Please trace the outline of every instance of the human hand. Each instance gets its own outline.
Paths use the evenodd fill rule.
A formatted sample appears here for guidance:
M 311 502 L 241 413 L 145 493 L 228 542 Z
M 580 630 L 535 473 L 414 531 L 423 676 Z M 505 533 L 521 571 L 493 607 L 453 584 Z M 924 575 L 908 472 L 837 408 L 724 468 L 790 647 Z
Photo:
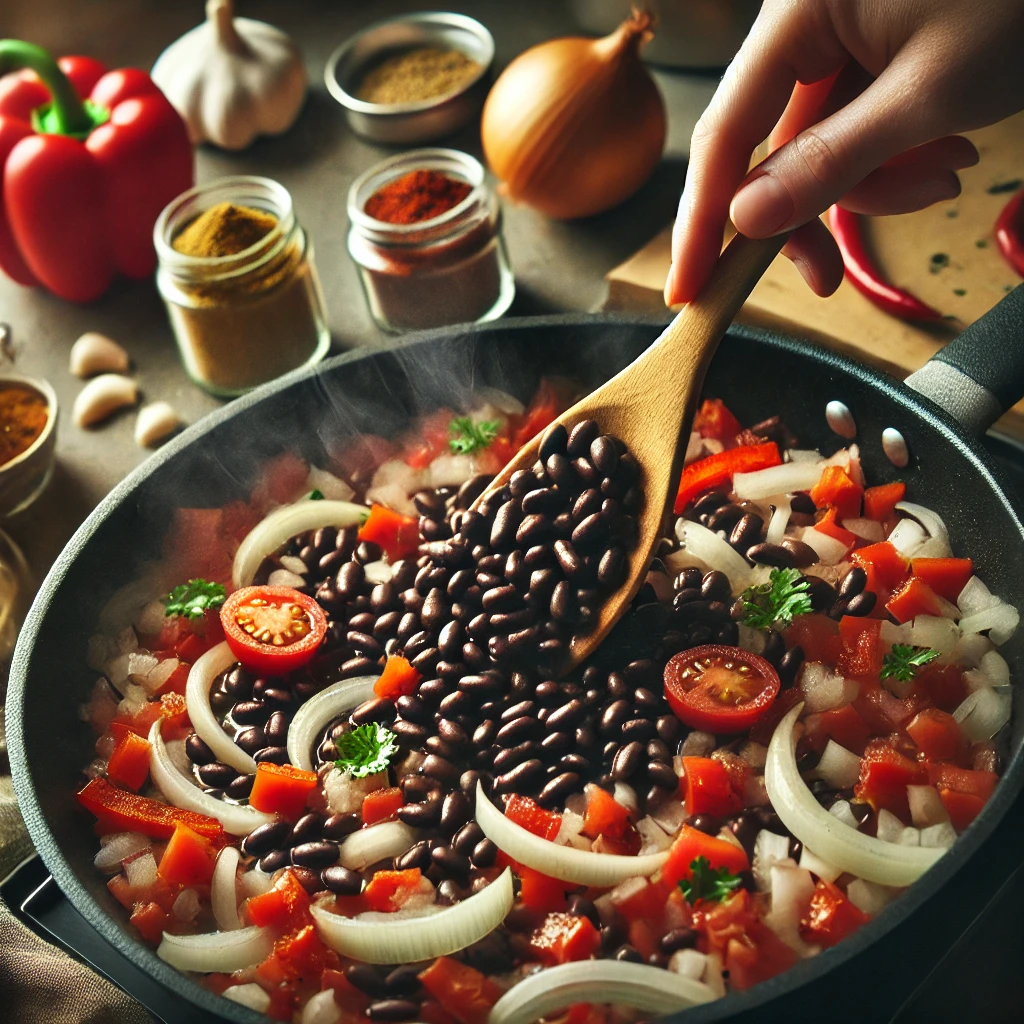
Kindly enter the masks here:
M 673 233 L 672 262 L 664 292 L 668 305 L 691 300 L 707 279 L 719 255 L 727 215 L 742 234 L 758 239 L 793 230 L 784 250 L 815 293 L 829 295 L 843 279 L 842 260 L 829 231 L 817 217 L 835 202 L 856 213 L 882 215 L 909 212 L 960 194 L 957 171 L 978 161 L 974 144 L 955 133 L 988 125 L 1024 108 L 1024 0 L 765 0 L 757 20 L 693 132 L 687 177 Z M 748 173 L 751 152 L 769 135 L 770 155 Z

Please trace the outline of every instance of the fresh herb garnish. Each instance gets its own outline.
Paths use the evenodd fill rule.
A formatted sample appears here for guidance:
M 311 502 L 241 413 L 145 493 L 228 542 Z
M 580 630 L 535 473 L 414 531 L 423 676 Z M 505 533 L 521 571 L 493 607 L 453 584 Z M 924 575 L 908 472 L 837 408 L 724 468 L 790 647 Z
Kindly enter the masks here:
M 457 417 L 451 421 L 449 430 L 452 434 L 456 435 L 449 440 L 449 446 L 452 451 L 458 454 L 471 454 L 487 448 L 494 440 L 501 427 L 500 421 L 488 421 L 474 422 L 470 417 Z
M 893 678 L 904 683 L 910 681 L 915 677 L 918 668 L 939 657 L 940 652 L 934 649 L 926 648 L 915 649 L 914 646 L 894 644 L 890 652 L 884 656 L 879 679 Z
M 197 619 L 203 616 L 206 610 L 219 608 L 226 600 L 226 592 L 223 585 L 198 578 L 175 587 L 164 599 L 166 617 L 178 615 L 190 619 Z
M 369 723 L 358 726 L 335 741 L 340 756 L 334 763 L 339 770 L 349 772 L 355 777 L 364 777 L 384 770 L 389 766 L 390 757 L 398 751 L 397 737 L 389 729 L 378 723 Z
M 741 885 L 741 878 L 724 867 L 714 870 L 705 856 L 699 856 L 691 862 L 690 868 L 691 872 L 690 878 L 682 880 L 679 885 L 684 897 L 691 906 L 700 900 L 720 902 L 726 898 Z
M 777 626 L 784 629 L 791 624 L 794 617 L 811 612 L 812 608 L 809 593 L 809 581 L 802 577 L 798 569 L 772 569 L 768 583 L 750 587 L 741 594 L 743 613 L 742 622 L 751 628 L 765 630 Z
M 313 489 L 309 496 L 309 500 L 324 500 L 324 494 L 318 489 Z

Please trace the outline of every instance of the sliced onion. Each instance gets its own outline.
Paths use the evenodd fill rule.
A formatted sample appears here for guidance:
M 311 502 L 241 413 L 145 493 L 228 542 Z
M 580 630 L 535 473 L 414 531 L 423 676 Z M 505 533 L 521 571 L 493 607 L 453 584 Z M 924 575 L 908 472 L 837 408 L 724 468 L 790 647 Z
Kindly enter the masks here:
M 274 945 L 273 935 L 268 928 L 251 926 L 228 932 L 221 931 L 191 935 L 175 935 L 165 932 L 157 951 L 158 956 L 172 966 L 180 970 L 207 973 L 217 972 L 230 973 L 257 964 L 269 955 Z
M 373 697 L 373 686 L 378 676 L 363 676 L 334 683 L 312 697 L 299 708 L 289 727 L 287 741 L 289 761 L 295 766 L 304 770 L 314 770 L 311 754 L 312 748 L 320 733 L 333 719 L 347 714 L 360 704 Z
M 768 525 L 765 542 L 773 544 L 780 544 L 783 538 L 791 516 L 791 501 L 787 495 L 782 495 L 773 499 L 775 507 Z
M 846 544 L 812 527 L 806 527 L 800 535 L 800 539 L 814 550 L 822 564 L 828 566 L 835 565 L 842 561 L 849 549 Z
M 1015 631 L 1019 623 L 1019 614 L 1016 608 L 1000 602 L 965 617 L 960 621 L 960 630 L 965 633 L 975 633 L 987 630 L 991 641 L 998 645 L 1006 642 Z
M 746 588 L 750 581 L 750 567 L 746 560 L 722 538 L 701 524 L 681 518 L 676 525 L 676 534 L 688 552 L 705 563 L 710 568 L 722 571 L 729 579 L 731 588 L 735 595 Z
M 259 566 L 266 557 L 274 553 L 291 538 L 306 531 L 328 526 L 341 528 L 357 525 L 368 510 L 365 506 L 343 501 L 319 500 L 305 500 L 280 508 L 269 514 L 244 538 L 235 554 L 232 569 L 232 582 L 235 589 L 250 585 Z
M 172 763 L 160 732 L 162 719 L 157 719 L 151 727 L 148 737 L 150 745 L 150 774 L 153 782 L 169 802 L 175 806 L 215 818 L 220 821 L 226 831 L 234 835 L 246 835 L 260 825 L 276 821 L 275 816 L 246 805 L 232 804 L 216 798 L 200 788 L 183 775 Z
M 186 700 L 188 715 L 195 732 L 212 750 L 218 761 L 225 763 L 246 775 L 256 772 L 256 764 L 252 757 L 240 748 L 226 733 L 210 707 L 210 692 L 215 678 L 237 661 L 225 640 L 199 657 L 190 669 L 186 685 Z
M 771 866 L 771 902 L 769 911 L 764 920 L 766 925 L 787 945 L 801 956 L 807 956 L 819 951 L 803 940 L 800 934 L 800 923 L 807 913 L 815 888 L 815 884 L 808 870 L 795 864 L 792 860 L 786 860 Z
M 361 870 L 378 861 L 398 856 L 410 848 L 416 840 L 416 830 L 401 822 L 396 821 L 377 824 L 358 830 L 344 839 L 340 847 L 340 862 L 342 866 L 355 870 Z
M 963 616 L 968 617 L 976 613 L 1001 603 L 999 598 L 992 594 L 984 583 L 976 576 L 972 575 L 958 596 L 956 602 Z
M 311 907 L 318 933 L 323 941 L 338 953 L 363 962 L 382 964 L 425 961 L 457 952 L 481 940 L 501 924 L 514 902 L 514 893 L 511 870 L 506 868 L 500 876 L 479 892 L 441 911 L 417 917 L 381 915 L 371 920 L 344 917 L 317 906 Z
M 926 532 L 920 524 L 912 519 L 901 519 L 889 535 L 888 542 L 905 558 L 909 558 L 920 548 L 927 538 Z
M 506 817 L 488 798 L 478 783 L 476 799 L 476 819 L 485 835 L 513 860 L 542 872 L 549 877 L 584 885 L 604 887 L 614 886 L 625 879 L 636 876 L 649 876 L 659 869 L 668 857 L 667 851 L 641 856 L 610 855 L 559 846 L 528 831 Z
M 238 913 L 237 878 L 236 874 L 239 861 L 239 849 L 233 846 L 225 846 L 218 855 L 211 882 L 211 905 L 217 925 L 221 930 L 228 931 L 239 929 L 242 925 Z
M 714 1000 L 715 994 L 709 986 L 686 976 L 642 964 L 609 960 L 584 960 L 541 970 L 513 986 L 491 1009 L 487 1024 L 532 1024 L 576 1003 L 605 1004 L 631 1007 L 648 1013 L 667 1014 Z
M 100 871 L 107 874 L 119 872 L 123 861 L 129 857 L 151 848 L 153 840 L 139 832 L 122 832 L 101 838 L 102 845 L 100 850 L 94 858 L 94 866 Z
M 1009 694 L 1001 694 L 990 688 L 983 688 L 973 692 L 953 711 L 953 716 L 959 724 L 962 731 L 971 742 L 981 742 L 992 738 L 1009 720 L 1011 711 L 1012 699 Z
M 738 498 L 756 500 L 787 493 L 810 490 L 817 484 L 826 463 L 822 461 L 796 461 L 747 473 L 736 473 L 733 477 L 733 491 Z
M 926 872 L 943 855 L 941 850 L 896 846 L 852 829 L 820 805 L 800 776 L 795 757 L 796 738 L 795 727 L 803 705 L 798 703 L 778 724 L 770 742 L 765 772 L 766 783 L 773 807 L 791 833 L 829 862 L 857 876 L 886 885 L 907 886 Z
M 834 882 L 842 873 L 841 869 L 822 859 L 805 846 L 801 851 L 799 867 L 807 870 L 821 879 L 828 882 Z
M 934 548 L 938 554 L 933 554 L 929 550 L 929 557 L 949 557 L 952 553 L 948 531 L 942 518 L 932 510 L 924 506 L 912 502 L 902 501 L 896 504 L 895 508 L 916 519 L 924 528 L 931 539 L 938 542 L 942 546 Z

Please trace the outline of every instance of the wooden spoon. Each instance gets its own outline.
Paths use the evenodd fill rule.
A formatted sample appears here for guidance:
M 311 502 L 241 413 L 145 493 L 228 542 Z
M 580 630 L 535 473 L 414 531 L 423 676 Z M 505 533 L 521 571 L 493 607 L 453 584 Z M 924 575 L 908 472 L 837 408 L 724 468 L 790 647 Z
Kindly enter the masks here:
M 736 234 L 725 249 L 710 279 L 695 299 L 685 306 L 657 339 L 640 357 L 595 391 L 567 410 L 555 422 L 571 430 L 578 421 L 594 419 L 603 433 L 618 436 L 643 468 L 644 505 L 637 517 L 638 541 L 629 555 L 629 574 L 624 585 L 608 596 L 591 631 L 572 640 L 562 673 L 584 661 L 602 641 L 644 583 L 655 545 L 663 534 L 663 524 L 676 490 L 689 435 L 689 429 L 709 362 L 736 313 L 786 241 L 786 234 L 756 241 Z M 474 503 L 473 509 L 505 485 L 515 471 L 530 469 L 537 460 L 542 436 L 538 436 L 523 447 Z

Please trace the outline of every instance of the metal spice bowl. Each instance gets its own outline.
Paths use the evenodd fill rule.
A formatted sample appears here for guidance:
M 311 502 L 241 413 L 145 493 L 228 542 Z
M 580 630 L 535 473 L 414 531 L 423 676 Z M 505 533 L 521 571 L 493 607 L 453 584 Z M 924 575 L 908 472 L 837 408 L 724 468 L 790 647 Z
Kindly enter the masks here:
M 494 53 L 494 41 L 489 31 L 475 19 L 457 13 L 431 12 L 397 17 L 372 24 L 350 38 L 333 52 L 327 61 L 325 76 L 327 89 L 344 109 L 348 123 L 354 132 L 372 141 L 390 144 L 410 144 L 427 142 L 452 134 L 467 124 L 478 114 L 489 87 Z M 479 74 L 458 91 L 421 101 L 397 104 L 377 104 L 358 99 L 353 92 L 363 73 L 384 55 L 420 46 L 433 46 L 459 50 L 482 66 Z

